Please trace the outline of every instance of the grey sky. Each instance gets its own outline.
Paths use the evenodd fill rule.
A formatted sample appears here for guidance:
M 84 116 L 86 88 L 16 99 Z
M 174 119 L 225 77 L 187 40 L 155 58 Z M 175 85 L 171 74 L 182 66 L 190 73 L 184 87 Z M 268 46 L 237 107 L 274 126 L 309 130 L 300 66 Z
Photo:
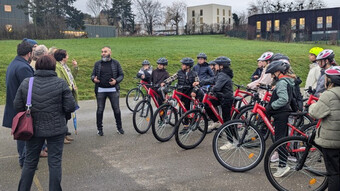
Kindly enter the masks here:
M 184 0 L 188 6 L 191 6 L 205 4 L 215 3 L 217 4 L 228 5 L 232 7 L 232 11 L 238 13 L 245 11 L 246 12 L 250 2 L 255 1 L 253 0 L 209 0 L 211 1 L 205 0 Z M 74 4 L 77 8 L 84 12 L 89 13 L 89 12 L 86 7 L 86 4 L 87 0 L 77 0 Z M 324 1 L 327 5 L 327 7 L 340 7 L 340 0 L 324 0 Z M 173 2 L 179 0 L 159 0 L 163 5 L 164 6 L 169 5 Z

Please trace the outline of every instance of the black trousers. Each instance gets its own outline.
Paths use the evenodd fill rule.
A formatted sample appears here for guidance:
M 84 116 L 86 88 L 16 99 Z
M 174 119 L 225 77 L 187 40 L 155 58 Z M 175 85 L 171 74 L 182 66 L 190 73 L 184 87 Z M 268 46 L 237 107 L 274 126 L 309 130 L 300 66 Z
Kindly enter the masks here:
M 99 91 L 96 96 L 97 100 L 97 110 L 96 114 L 97 128 L 98 130 L 102 130 L 103 126 L 103 122 L 102 124 L 103 119 L 103 115 L 105 107 L 106 99 L 107 98 L 109 98 L 113 112 L 115 117 L 117 129 L 121 129 L 122 128 L 121 113 L 119 105 L 119 92 L 103 92 L 99 93 Z
M 288 127 L 287 123 L 288 123 L 289 112 L 282 112 L 271 116 L 274 118 L 273 126 L 274 124 L 275 130 L 275 141 L 277 141 L 287 136 L 288 134 Z M 287 157 L 288 153 L 286 148 L 285 146 L 281 146 L 278 151 L 279 157 L 279 167 L 285 167 L 287 162 Z
M 215 108 L 217 108 L 217 106 L 221 105 L 222 115 L 223 121 L 225 123 L 231 119 L 231 117 L 230 112 L 231 114 L 232 101 L 223 101 L 222 104 L 219 102 L 221 101 L 214 100 L 210 100 Z M 218 119 L 213 112 L 207 105 L 206 107 L 206 111 L 209 117 L 215 122 L 219 121 L 218 120 Z
M 339 191 L 340 189 L 340 149 L 329 149 L 323 148 L 322 150 L 324 157 L 325 164 L 328 176 L 328 190 L 331 191 Z

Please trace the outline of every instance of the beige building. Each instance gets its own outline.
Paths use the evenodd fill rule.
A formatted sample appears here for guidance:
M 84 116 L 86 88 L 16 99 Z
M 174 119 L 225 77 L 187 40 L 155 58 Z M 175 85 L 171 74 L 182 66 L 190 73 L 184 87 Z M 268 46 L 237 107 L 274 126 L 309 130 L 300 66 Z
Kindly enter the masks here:
M 229 27 L 233 25 L 232 14 L 231 6 L 222 5 L 216 4 L 205 4 L 207 5 L 203 5 L 187 7 L 187 26 L 191 33 L 199 33 L 220 32 L 224 31 L 224 27 Z

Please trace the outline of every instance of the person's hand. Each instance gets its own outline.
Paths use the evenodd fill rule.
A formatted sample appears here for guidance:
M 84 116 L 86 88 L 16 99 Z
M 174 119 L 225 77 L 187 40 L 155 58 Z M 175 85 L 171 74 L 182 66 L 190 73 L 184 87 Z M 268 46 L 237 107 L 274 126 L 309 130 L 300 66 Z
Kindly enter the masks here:
M 73 90 L 77 90 L 77 86 L 74 85 L 72 86 Z
M 196 93 L 192 92 L 191 95 L 191 97 L 196 97 Z
M 96 75 L 93 81 L 96 83 L 100 83 L 100 79 L 99 81 Z
M 163 87 L 165 86 L 165 83 L 161 83 L 160 86 Z
M 111 81 L 108 83 L 113 86 L 114 85 L 116 84 L 116 80 L 112 78 L 111 77 Z
M 77 64 L 77 62 L 74 58 L 72 61 L 73 66 L 75 67 L 79 66 Z
M 142 74 L 141 79 L 144 79 L 145 77 L 145 75 L 143 75 Z
M 198 83 L 200 82 L 194 82 L 193 85 L 194 87 L 200 84 Z
M 256 75 L 252 77 L 254 77 L 254 79 L 258 79 L 259 77 L 260 76 Z
M 259 87 L 260 85 L 260 83 L 257 83 L 256 86 Z

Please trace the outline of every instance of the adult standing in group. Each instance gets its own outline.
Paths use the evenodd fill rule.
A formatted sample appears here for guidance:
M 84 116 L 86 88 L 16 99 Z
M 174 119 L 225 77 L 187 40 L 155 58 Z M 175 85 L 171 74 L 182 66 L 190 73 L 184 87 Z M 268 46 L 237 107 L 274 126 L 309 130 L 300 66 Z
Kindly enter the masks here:
M 79 108 L 78 103 L 78 89 L 75 80 L 76 76 L 77 78 L 78 70 L 78 64 L 76 60 L 74 58 L 72 61 L 72 69 L 68 68 L 67 62 L 69 57 L 66 50 L 61 49 L 57 49 L 54 53 L 54 57 L 57 61 L 56 66 L 56 72 L 58 77 L 65 80 L 68 84 L 71 91 L 76 101 L 77 106 L 77 110 Z M 65 136 L 64 144 L 69 144 L 74 139 L 70 137 L 70 133 L 68 132 L 67 131 L 67 136 Z M 66 120 L 72 119 L 71 118 L 71 113 L 66 113 Z
M 192 70 L 196 72 L 200 80 L 204 80 L 209 79 L 215 76 L 214 72 L 212 70 L 207 62 L 207 55 L 204 53 L 200 53 L 197 55 L 197 59 L 198 63 L 194 66 Z
M 32 138 L 26 142 L 26 156 L 18 188 L 19 191 L 30 191 L 33 179 L 39 160 L 39 154 L 45 141 L 47 141 L 48 147 L 49 184 L 49 190 L 57 191 L 61 191 L 62 162 L 63 142 L 67 129 L 65 117 L 65 113 L 73 112 L 76 108 L 76 104 L 68 85 L 65 81 L 57 77 L 55 70 L 56 68 L 56 62 L 52 55 L 45 55 L 38 59 L 35 66 L 37 68 L 33 79 L 31 107 L 31 115 L 34 120 L 33 122 L 34 134 Z M 14 106 L 17 111 L 26 111 L 26 102 L 30 78 L 26 78 L 19 87 L 14 100 Z
M 3 126 L 8 128 L 12 128 L 12 122 L 13 118 L 17 113 L 14 108 L 13 103 L 15 96 L 20 85 L 23 80 L 28 77 L 32 77 L 34 74 L 34 69 L 28 64 L 32 56 L 32 46 L 27 42 L 21 42 L 17 47 L 17 55 L 13 61 L 9 65 L 6 72 L 6 103 L 4 115 L 3 120 Z M 17 148 L 19 155 L 19 164 L 22 168 L 25 158 L 25 141 L 17 140 Z
M 96 120 L 98 133 L 97 131 L 98 136 L 103 136 L 103 115 L 105 107 L 106 98 L 109 98 L 114 114 L 116 122 L 117 130 L 118 134 L 124 134 L 124 131 L 122 127 L 121 114 L 119 103 L 119 92 L 120 88 L 119 83 L 123 80 L 124 76 L 123 71 L 119 62 L 111 57 L 112 52 L 110 47 L 106 46 L 101 49 L 101 60 L 96 62 L 91 76 L 91 80 L 95 83 L 95 92 L 97 101 L 97 105 Z

